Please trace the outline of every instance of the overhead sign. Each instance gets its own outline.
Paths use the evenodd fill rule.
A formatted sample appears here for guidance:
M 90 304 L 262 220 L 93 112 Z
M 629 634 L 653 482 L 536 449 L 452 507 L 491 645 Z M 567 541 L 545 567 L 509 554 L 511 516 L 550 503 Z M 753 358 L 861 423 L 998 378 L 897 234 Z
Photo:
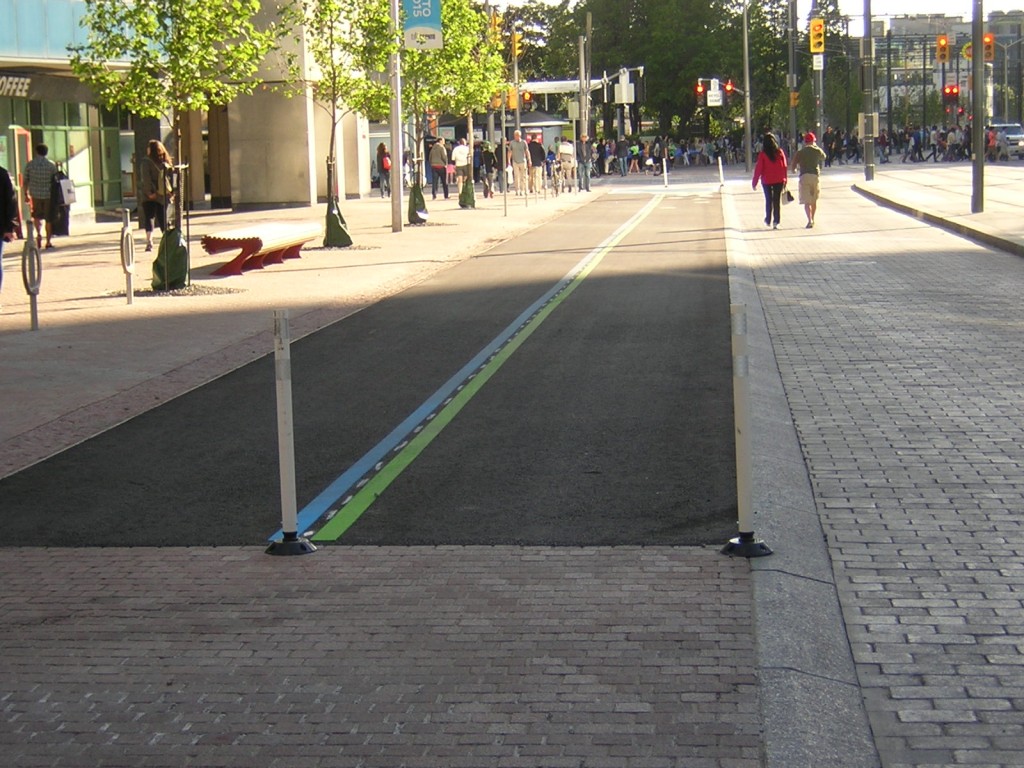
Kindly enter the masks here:
M 709 90 L 706 94 L 707 106 L 722 106 L 723 102 L 723 94 L 721 90 Z
M 404 43 L 406 48 L 421 50 L 439 49 L 443 47 L 441 16 L 441 0 L 403 0 L 403 5 L 405 22 L 404 31 Z

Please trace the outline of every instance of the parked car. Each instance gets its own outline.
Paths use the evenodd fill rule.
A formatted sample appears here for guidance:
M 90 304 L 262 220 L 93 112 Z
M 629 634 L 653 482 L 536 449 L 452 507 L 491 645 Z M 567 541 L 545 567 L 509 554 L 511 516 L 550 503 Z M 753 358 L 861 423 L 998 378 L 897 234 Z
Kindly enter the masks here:
M 1024 155 L 1024 128 L 1018 123 L 997 123 L 988 126 L 987 130 L 995 129 L 1000 145 L 999 149 L 1000 155 L 999 159 L 1021 159 Z

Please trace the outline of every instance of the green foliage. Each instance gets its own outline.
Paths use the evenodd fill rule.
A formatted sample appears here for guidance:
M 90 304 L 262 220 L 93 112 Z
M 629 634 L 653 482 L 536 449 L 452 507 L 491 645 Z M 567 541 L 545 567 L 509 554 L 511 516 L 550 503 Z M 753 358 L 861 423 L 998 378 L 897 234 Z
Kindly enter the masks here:
M 260 82 L 256 72 L 261 61 L 276 44 L 277 27 L 258 28 L 253 19 L 260 11 L 260 0 L 233 0 L 224 3 L 196 0 L 85 0 L 86 10 L 81 24 L 88 29 L 87 42 L 70 48 L 72 72 L 94 90 L 103 106 L 123 108 L 141 117 L 163 117 L 171 121 L 180 111 L 199 110 L 228 103 L 240 95 L 250 93 Z
M 357 111 L 372 119 L 383 119 L 389 112 L 390 89 L 388 79 L 389 56 L 397 49 L 398 41 L 391 25 L 389 0 L 364 0 L 354 3 L 349 0 L 295 0 L 281 9 L 281 18 L 290 29 L 296 47 L 285 53 L 289 77 L 287 91 L 305 94 L 307 87 L 311 91 L 316 103 L 330 111 L 335 124 L 347 111 Z M 310 60 L 297 53 L 304 48 Z
M 736 0 L 561 0 L 559 4 L 531 3 L 510 7 L 505 24 L 516 23 L 523 30 L 526 50 L 519 68 L 523 79 L 575 79 L 579 73 L 578 37 L 585 32 L 587 12 L 592 16 L 591 75 L 615 77 L 620 67 L 644 67 L 644 101 L 633 109 L 633 120 L 655 121 L 659 132 L 670 132 L 676 126 L 693 124 L 698 111 L 693 88 L 699 77 L 731 78 L 740 88 L 743 80 L 742 19 L 743 2 Z M 785 87 L 788 60 L 785 35 L 788 0 L 764 0 L 750 3 L 749 28 L 752 87 L 751 92 L 755 124 L 771 122 L 777 113 L 776 100 Z M 743 115 L 743 100 L 738 95 L 726 109 L 713 108 L 716 118 L 730 125 Z
M 490 40 L 487 16 L 469 0 L 445 0 L 442 7 L 443 48 L 431 50 L 402 50 L 402 78 L 414 88 L 419 105 L 443 112 L 464 115 L 486 107 L 492 95 L 507 81 L 501 40 Z

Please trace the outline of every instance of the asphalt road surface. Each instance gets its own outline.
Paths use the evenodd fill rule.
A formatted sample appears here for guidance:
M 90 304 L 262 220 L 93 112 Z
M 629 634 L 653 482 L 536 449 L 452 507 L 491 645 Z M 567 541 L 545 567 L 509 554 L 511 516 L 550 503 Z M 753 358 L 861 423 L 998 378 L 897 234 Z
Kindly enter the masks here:
M 559 219 L 449 269 L 419 285 L 291 345 L 299 527 L 321 543 L 364 544 L 686 545 L 725 542 L 737 531 L 728 280 L 720 205 L 715 195 L 609 194 Z M 271 355 L 0 482 L 6 544 L 27 546 L 163 546 L 263 544 L 280 527 L 274 362 Z

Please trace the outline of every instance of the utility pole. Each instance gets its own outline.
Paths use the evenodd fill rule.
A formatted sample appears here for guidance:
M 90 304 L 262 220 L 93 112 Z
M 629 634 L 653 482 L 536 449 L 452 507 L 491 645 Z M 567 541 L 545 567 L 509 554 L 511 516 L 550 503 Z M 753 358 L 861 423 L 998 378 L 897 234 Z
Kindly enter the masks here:
M 814 54 L 814 56 L 821 56 L 821 68 L 814 68 L 815 114 L 815 131 L 819 137 L 824 136 L 823 125 L 824 67 L 824 61 L 825 53 Z M 815 18 L 818 12 L 817 7 L 817 0 L 812 0 L 812 4 L 810 13 L 810 17 Z
M 971 128 L 972 134 L 971 146 L 973 167 L 972 199 L 971 208 L 972 213 L 980 213 L 984 211 L 984 178 L 985 136 L 984 127 L 986 122 L 985 105 L 983 38 L 983 0 L 974 0 L 974 14 L 972 28 L 972 90 L 971 95 L 973 119 Z
M 871 0 L 864 0 L 864 26 L 862 46 L 862 59 L 864 70 L 864 95 L 863 102 L 865 106 L 863 143 L 864 147 L 865 181 L 874 180 L 875 162 L 874 143 L 877 132 L 875 102 L 874 63 L 874 43 L 871 26 L 872 22 L 871 7 Z
M 749 35 L 748 31 L 749 21 L 749 10 L 750 0 L 745 0 L 743 10 L 743 58 L 744 80 L 744 120 L 745 168 L 749 174 L 752 169 L 752 137 L 751 114 L 750 77 L 749 52 Z
M 788 55 L 789 59 L 787 79 L 790 92 L 790 139 L 791 145 L 789 149 L 790 157 L 796 152 L 798 127 L 797 122 L 797 106 L 794 94 L 798 94 L 796 67 L 796 55 L 795 46 L 797 14 L 796 0 L 789 0 L 788 45 Z

